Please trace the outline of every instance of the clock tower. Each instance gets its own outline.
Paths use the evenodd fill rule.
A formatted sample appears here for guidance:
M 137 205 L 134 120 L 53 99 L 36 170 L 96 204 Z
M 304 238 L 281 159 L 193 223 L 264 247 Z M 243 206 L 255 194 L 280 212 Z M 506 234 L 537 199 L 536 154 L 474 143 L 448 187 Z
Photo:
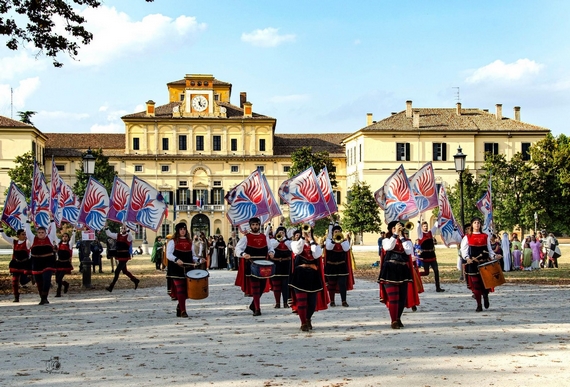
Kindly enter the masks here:
M 205 74 L 190 74 L 185 77 L 185 90 L 184 94 L 185 108 L 185 115 L 194 116 L 212 116 L 214 113 L 214 79 L 213 75 Z

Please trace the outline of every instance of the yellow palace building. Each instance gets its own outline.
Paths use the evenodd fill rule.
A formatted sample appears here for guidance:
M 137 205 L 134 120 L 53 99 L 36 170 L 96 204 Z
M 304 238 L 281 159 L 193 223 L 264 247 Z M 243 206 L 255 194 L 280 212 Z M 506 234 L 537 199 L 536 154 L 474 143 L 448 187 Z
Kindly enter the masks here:
M 288 178 L 292 152 L 303 146 L 312 146 L 314 151 L 328 151 L 335 164 L 338 186 L 335 193 L 341 212 L 351 185 L 358 181 L 365 181 L 375 191 L 399 165 L 403 163 L 410 176 L 427 161 L 433 161 L 437 184 L 454 184 L 457 178 L 452 157 L 460 145 L 467 156 L 467 167 L 476 173 L 483 163 L 486 152 L 506 154 L 508 159 L 517 152 L 526 153 L 531 144 L 543 138 L 550 130 L 520 121 L 520 108 L 515 107 L 513 118 L 503 117 L 501 104 L 493 113 L 483 109 L 465 109 L 459 104 L 451 109 L 415 108 L 407 100 L 405 109 L 377 122 L 368 113 L 366 126 L 352 133 L 276 134 L 277 119 L 256 112 L 245 92 L 240 93 L 238 105 L 231 104 L 232 85 L 207 74 L 188 74 L 184 78 L 167 84 L 169 103 L 158 106 L 152 100 L 146 101 L 146 110 L 121 117 L 125 126 L 124 134 L 85 134 L 43 133 L 35 127 L 0 116 L 0 195 L 2 204 L 10 181 L 6 171 L 14 166 L 13 158 L 32 149 L 48 180 L 52 155 L 60 175 L 72 186 L 75 182 L 75 171 L 82 168 L 82 154 L 89 148 L 101 148 L 120 178 L 130 185 L 134 174 L 161 190 L 169 205 L 169 215 L 158 234 L 165 235 L 172 232 L 174 223 L 185 221 L 194 232 L 203 231 L 207 234 L 221 234 L 227 239 L 233 229 L 226 217 L 227 206 L 224 201 L 225 194 L 258 167 L 264 173 L 276 198 L 279 185 Z M 156 234 L 138 229 L 136 235 L 137 243 L 146 237 L 150 244 Z M 287 207 L 282 205 L 283 212 L 287 217 Z

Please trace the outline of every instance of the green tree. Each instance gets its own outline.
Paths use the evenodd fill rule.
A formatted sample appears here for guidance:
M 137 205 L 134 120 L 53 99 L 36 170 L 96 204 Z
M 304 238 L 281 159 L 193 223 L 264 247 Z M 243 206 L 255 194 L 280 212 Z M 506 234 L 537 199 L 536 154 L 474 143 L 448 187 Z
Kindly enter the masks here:
M 17 113 L 20 118 L 20 121 L 27 124 L 34 126 L 33 122 L 31 121 L 31 117 L 36 114 L 38 113 L 34 111 L 18 111 Z
M 379 207 L 374 198 L 374 194 L 371 190 L 369 185 L 364 182 L 357 182 L 351 186 L 349 192 L 350 194 L 347 199 L 347 204 L 344 205 L 345 209 L 342 221 L 343 228 L 354 233 L 359 233 L 361 242 L 364 232 L 380 232 L 382 224 Z
M 291 154 L 292 165 L 289 172 L 289 177 L 293 177 L 312 166 L 317 174 L 326 166 L 333 189 L 337 187 L 336 173 L 336 168 L 332 159 L 327 151 L 313 152 L 312 147 L 308 146 L 309 147 L 302 147 L 298 149 Z
M 93 177 L 104 186 L 109 194 L 110 194 L 113 184 L 114 179 L 117 174 L 114 169 L 109 163 L 109 157 L 104 155 L 102 149 L 99 149 L 91 152 L 95 159 L 95 168 Z M 83 172 L 83 169 L 76 169 L 76 176 L 77 180 L 73 187 L 73 192 L 81 198 L 84 196 L 85 191 L 89 177 Z M 83 158 L 86 154 L 86 151 L 82 156 Z
M 28 201 L 31 197 L 33 173 L 34 165 L 34 157 L 31 151 L 23 154 L 19 156 L 16 156 L 14 160 L 15 166 L 8 171 L 8 175 L 13 182 L 17 185 L 24 194 Z
M 77 6 L 94 8 L 98 8 L 102 3 L 97 0 L 48 0 L 44 1 L 30 0 L 5 0 L 0 2 L 0 34 L 5 35 L 7 39 L 6 46 L 12 50 L 18 50 L 22 44 L 30 43 L 42 53 L 52 58 L 54 67 L 59 67 L 63 66 L 56 58 L 59 53 L 63 52 L 74 58 L 78 53 L 80 43 L 87 46 L 93 38 L 93 34 L 86 30 L 84 26 L 86 19 L 79 15 Z M 60 26 L 56 26 L 55 20 L 63 19 L 62 27 L 65 32 L 61 32 Z M 149 3 L 154 0 L 144 0 Z
M 481 216 L 481 214 L 477 208 L 476 203 L 482 196 L 487 188 L 487 182 L 477 178 L 467 169 L 463 172 L 464 208 L 464 216 L 465 223 L 469 223 L 472 218 L 476 216 Z M 461 221 L 461 203 L 459 182 L 458 179 L 454 186 L 450 187 L 447 191 L 448 198 L 454 215 L 459 224 Z

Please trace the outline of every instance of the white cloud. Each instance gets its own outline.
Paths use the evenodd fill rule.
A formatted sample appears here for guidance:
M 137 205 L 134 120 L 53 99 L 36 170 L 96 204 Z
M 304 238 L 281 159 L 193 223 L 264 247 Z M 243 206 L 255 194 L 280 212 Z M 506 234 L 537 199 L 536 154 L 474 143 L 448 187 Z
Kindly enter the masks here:
M 92 133 L 124 133 L 124 126 L 122 123 L 112 122 L 110 123 L 105 125 L 95 124 L 91 126 L 90 131 Z
M 309 95 L 303 94 L 293 94 L 295 95 L 275 96 L 271 97 L 268 101 L 275 103 L 292 103 L 301 102 L 309 100 Z
M 544 65 L 525 58 L 512 63 L 505 63 L 501 60 L 497 60 L 487 65 L 477 69 L 472 72 L 472 75 L 466 78 L 466 82 L 471 83 L 477 83 L 496 80 L 505 80 L 507 81 L 520 80 L 528 76 L 538 74 L 544 66 Z
M 106 104 L 99 107 L 99 112 L 104 112 L 108 110 L 109 106 Z
M 206 28 L 206 24 L 197 22 L 196 18 L 182 15 L 175 19 L 159 14 L 146 15 L 141 21 L 133 21 L 126 13 L 117 11 L 114 7 L 102 6 L 96 9 L 87 8 L 80 14 L 86 18 L 88 30 L 93 33 L 93 39 L 90 44 L 81 47 L 76 61 L 71 60 L 70 63 L 82 66 L 97 66 L 113 60 L 118 57 L 131 55 L 152 47 L 157 47 L 167 43 L 172 43 L 179 40 L 184 41 Z
M 0 59 L 0 80 L 11 80 L 17 75 L 24 73 L 32 69 L 35 73 L 46 68 L 46 60 L 37 59 L 31 55 L 25 48 L 21 48 L 14 56 L 2 56 Z M 3 54 L 7 54 L 4 50 Z
M 26 109 L 26 102 L 34 93 L 38 88 L 40 84 L 40 80 L 38 76 L 37 77 L 29 78 L 19 81 L 19 85 L 15 87 L 11 85 L 5 84 L 0 84 L 0 103 L 2 114 L 9 117 L 11 112 L 10 106 L 11 102 L 11 93 L 10 88 L 13 87 L 13 96 L 12 100 L 14 113 L 19 110 Z M 32 110 L 31 108 L 26 110 Z
M 146 104 L 137 104 L 134 109 L 132 113 L 136 113 L 146 111 Z M 128 114 L 127 112 L 126 114 Z
M 262 30 L 260 29 L 255 30 L 249 33 L 242 33 L 241 37 L 241 41 L 252 44 L 253 46 L 266 47 L 275 47 L 285 42 L 294 42 L 297 36 L 293 34 L 279 35 L 278 33 L 278 29 L 269 27 Z

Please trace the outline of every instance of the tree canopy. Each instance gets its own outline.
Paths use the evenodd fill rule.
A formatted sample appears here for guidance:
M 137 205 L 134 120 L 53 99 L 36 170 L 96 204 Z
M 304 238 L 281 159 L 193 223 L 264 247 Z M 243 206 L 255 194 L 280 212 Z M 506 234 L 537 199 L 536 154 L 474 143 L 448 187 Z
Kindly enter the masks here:
M 13 182 L 18 186 L 28 200 L 31 198 L 32 180 L 33 179 L 34 159 L 33 153 L 30 151 L 15 157 L 14 161 L 15 165 L 14 167 L 10 169 L 7 173 L 11 180 Z
M 343 213 L 342 224 L 345 230 L 360 234 L 362 241 L 362 234 L 365 232 L 380 232 L 382 223 L 380 216 L 380 210 L 374 198 L 374 194 L 371 190 L 369 185 L 363 182 L 357 182 L 350 187 L 350 194 L 347 199 L 347 204 L 345 204 L 345 210 Z
M 57 60 L 58 54 L 62 52 L 73 58 L 77 55 L 81 44 L 86 45 L 92 41 L 94 35 L 85 28 L 86 19 L 80 15 L 74 6 L 82 6 L 97 8 L 102 4 L 97 0 L 49 0 L 45 1 L 29 0 L 5 0 L 0 2 L 0 34 L 5 35 L 7 39 L 6 46 L 12 50 L 18 50 L 27 43 L 32 43 L 34 47 L 52 59 L 54 67 L 61 67 L 62 63 Z M 56 22 L 59 18 L 65 33 L 60 33 Z M 149 3 L 155 0 L 144 0 Z
M 95 169 L 93 177 L 104 186 L 109 194 L 111 193 L 114 179 L 117 174 L 114 169 L 109 163 L 109 157 L 104 155 L 102 149 L 92 151 L 93 158 L 95 156 Z M 73 192 L 81 198 L 83 198 L 89 177 L 83 171 L 83 169 L 76 169 L 76 176 L 77 180 L 73 187 Z M 84 152 L 81 157 L 86 156 Z
M 20 121 L 27 124 L 34 126 L 33 122 L 31 121 L 31 117 L 36 114 L 38 113 L 34 111 L 18 111 L 17 113 L 20 118 Z
M 312 147 L 308 146 L 306 147 L 302 147 L 298 149 L 291 154 L 292 165 L 289 172 L 289 178 L 293 177 L 312 166 L 317 174 L 326 166 L 327 168 L 332 187 L 336 188 L 338 184 L 336 178 L 336 168 L 332 159 L 327 151 L 313 152 Z

